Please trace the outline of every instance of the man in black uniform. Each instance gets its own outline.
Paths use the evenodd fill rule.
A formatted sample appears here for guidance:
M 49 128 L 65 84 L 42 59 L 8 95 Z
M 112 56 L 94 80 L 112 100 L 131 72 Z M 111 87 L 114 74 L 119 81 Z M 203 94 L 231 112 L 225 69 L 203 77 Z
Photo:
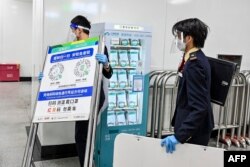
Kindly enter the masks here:
M 200 48 L 203 48 L 207 36 L 208 30 L 208 26 L 197 18 L 191 18 L 193 19 L 188 19 L 177 22 L 172 29 L 173 36 L 175 34 L 177 47 L 184 52 L 183 58 L 180 64 L 178 69 L 179 75 L 179 79 L 178 92 L 177 96 L 175 113 L 172 122 L 174 129 L 175 134 L 162 139 L 161 145 L 166 147 L 166 151 L 172 153 L 175 149 L 175 145 L 179 143 L 189 143 L 201 145 L 207 145 L 210 137 L 211 132 L 214 126 L 213 114 L 210 101 L 210 95 L 211 73 L 210 66 L 207 58 Z
M 88 131 L 88 127 L 89 121 L 76 121 L 75 128 L 75 136 L 76 146 L 80 162 L 81 167 L 83 167 L 84 163 L 86 144 L 87 137 Z M 88 38 L 89 38 L 89 33 L 91 26 L 90 22 L 83 16 L 78 15 L 80 16 L 77 16 L 71 20 L 71 24 L 70 26 L 74 35 L 75 35 L 76 40 L 84 40 Z M 105 49 L 104 54 L 96 54 L 96 58 L 98 62 L 103 64 L 103 74 L 106 78 L 110 79 L 112 75 L 113 71 L 110 65 L 109 66 L 108 52 L 106 46 Z M 104 89 L 103 91 L 103 86 L 101 86 L 100 99 L 99 109 L 101 108 L 104 102 L 105 98 Z

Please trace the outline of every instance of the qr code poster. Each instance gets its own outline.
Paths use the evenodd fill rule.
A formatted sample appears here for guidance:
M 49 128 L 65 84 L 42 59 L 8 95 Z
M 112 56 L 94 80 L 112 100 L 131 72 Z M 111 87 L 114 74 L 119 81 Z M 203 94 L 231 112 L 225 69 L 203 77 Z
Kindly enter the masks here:
M 45 62 L 43 73 L 43 77 L 41 82 L 40 89 L 38 95 L 34 118 L 33 117 L 33 122 L 60 122 L 65 121 L 88 120 L 91 108 L 91 102 L 95 77 L 96 63 L 95 55 L 96 55 L 98 48 L 98 42 L 99 38 L 90 38 L 84 41 L 80 41 L 59 45 L 53 46 L 49 48 Z

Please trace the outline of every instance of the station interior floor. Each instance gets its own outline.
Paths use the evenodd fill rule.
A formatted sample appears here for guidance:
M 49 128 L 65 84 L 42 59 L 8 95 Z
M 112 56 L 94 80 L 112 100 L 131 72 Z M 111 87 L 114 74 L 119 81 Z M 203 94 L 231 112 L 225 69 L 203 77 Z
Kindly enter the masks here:
M 22 163 L 25 146 L 26 145 L 27 135 L 26 127 L 30 125 L 30 117 L 29 117 L 31 110 L 31 82 L 0 82 L 0 167 L 20 167 Z M 57 160 L 39 161 L 35 162 L 35 167 L 79 167 L 78 157 L 70 157 L 72 158 L 56 159 Z
M 31 110 L 31 82 L 0 82 L 0 167 L 20 167 L 22 163 L 24 150 L 26 144 L 27 136 L 26 127 L 29 126 L 30 119 L 29 117 Z M 70 157 L 72 158 L 56 159 L 57 160 L 39 161 L 35 162 L 35 167 L 79 167 L 78 157 Z M 243 150 L 240 148 L 230 147 L 230 150 Z M 250 150 L 249 146 L 245 149 Z M 212 141 L 209 145 L 213 145 Z

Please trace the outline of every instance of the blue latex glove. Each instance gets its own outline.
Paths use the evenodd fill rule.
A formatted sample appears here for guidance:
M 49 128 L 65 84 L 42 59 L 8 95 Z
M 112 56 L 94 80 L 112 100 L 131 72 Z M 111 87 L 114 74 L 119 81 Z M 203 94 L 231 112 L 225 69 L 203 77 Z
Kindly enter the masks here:
M 44 76 L 43 73 L 43 72 L 39 72 L 38 79 L 40 82 Z
M 106 55 L 104 54 L 97 53 L 96 56 L 96 60 L 104 65 L 107 65 L 108 64 L 108 60 Z
M 166 152 L 169 153 L 173 153 L 175 150 L 176 143 L 177 144 L 180 142 L 174 137 L 176 136 L 172 135 L 167 137 L 163 139 L 162 138 L 161 144 L 162 148 L 164 145 L 166 148 Z

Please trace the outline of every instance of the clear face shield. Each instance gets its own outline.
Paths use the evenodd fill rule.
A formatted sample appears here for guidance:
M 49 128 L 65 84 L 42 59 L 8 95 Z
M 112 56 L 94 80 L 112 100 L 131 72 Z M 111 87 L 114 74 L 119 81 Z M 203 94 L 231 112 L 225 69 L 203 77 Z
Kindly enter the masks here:
M 184 36 L 183 32 L 177 31 L 174 33 L 174 38 L 172 42 L 171 47 L 170 53 L 177 53 L 181 51 L 183 52 L 184 50 L 185 52 L 186 44 L 184 41 Z
M 67 41 L 65 42 L 71 42 L 79 40 L 78 39 L 78 37 L 76 33 L 77 33 L 77 29 L 83 29 L 89 31 L 90 31 L 90 29 L 86 27 L 82 26 L 72 23 L 70 25 L 70 29 L 69 29 L 67 37 Z

